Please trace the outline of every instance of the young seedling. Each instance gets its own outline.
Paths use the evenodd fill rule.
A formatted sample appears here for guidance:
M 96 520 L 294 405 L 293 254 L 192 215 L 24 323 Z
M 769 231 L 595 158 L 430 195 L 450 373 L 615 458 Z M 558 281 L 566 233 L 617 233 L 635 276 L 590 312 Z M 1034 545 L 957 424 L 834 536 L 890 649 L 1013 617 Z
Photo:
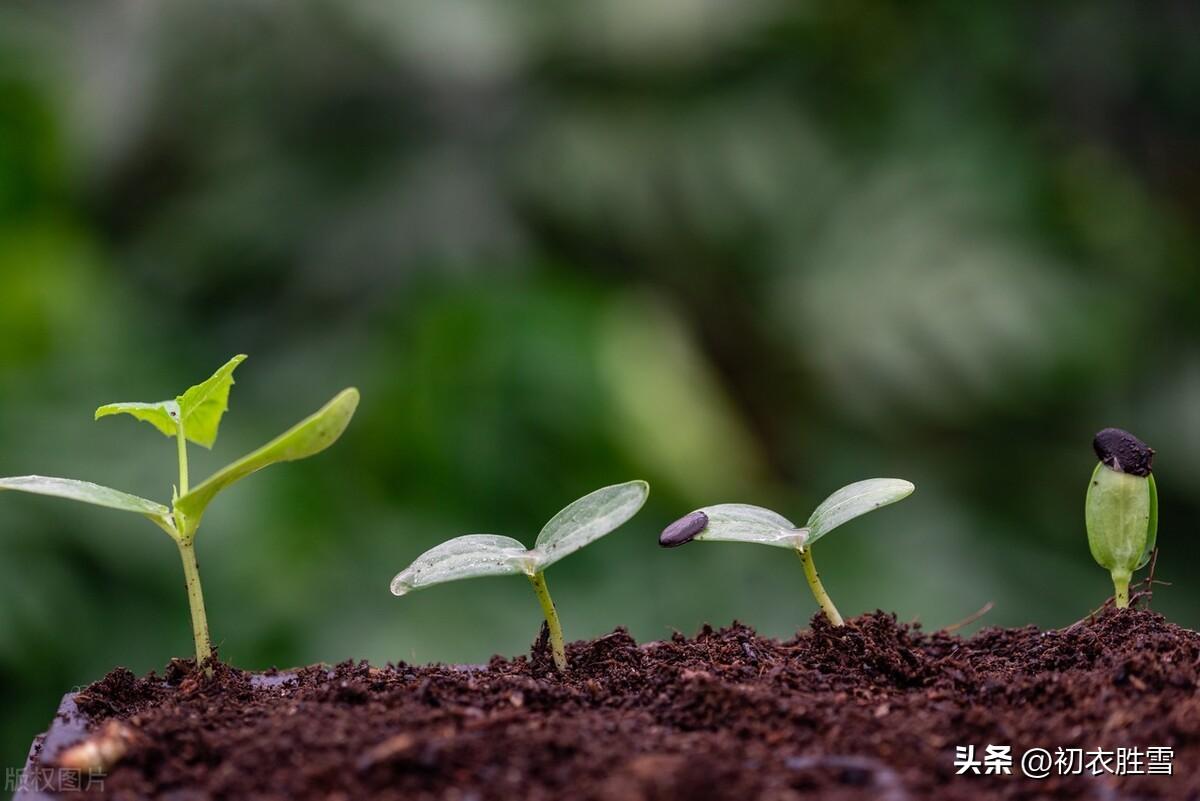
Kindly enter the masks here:
M 866 513 L 903 499 L 914 491 L 914 484 L 898 479 L 877 478 L 858 482 L 841 488 L 826 499 L 814 510 L 804 527 L 800 528 L 776 512 L 761 507 L 739 504 L 720 504 L 695 511 L 669 525 L 661 534 L 659 542 L 662 547 L 677 547 L 693 540 L 749 542 L 792 549 L 799 554 L 807 581 L 817 602 L 832 625 L 843 626 L 844 621 L 821 583 L 812 556 L 812 547 L 815 542 L 839 526 Z
M 1093 471 L 1085 501 L 1085 520 L 1091 553 L 1098 564 L 1109 571 L 1114 585 L 1116 608 L 1127 608 L 1129 604 L 1129 585 L 1132 574 L 1148 563 L 1155 548 L 1158 522 L 1157 490 L 1152 470 L 1154 450 L 1128 432 L 1117 428 L 1105 428 L 1094 437 L 1093 447 L 1100 461 Z
M 221 419 L 228 407 L 228 396 L 233 382 L 233 371 L 246 357 L 239 354 L 206 380 L 173 399 L 154 403 L 114 403 L 98 408 L 94 418 L 125 413 L 154 426 L 159 432 L 176 440 L 179 472 L 171 507 L 90 482 L 33 475 L 0 479 L 0 490 L 13 490 L 58 497 L 143 515 L 163 530 L 176 543 L 182 560 L 198 664 L 211 657 L 211 645 L 194 547 L 195 536 L 206 508 L 218 493 L 250 474 L 276 463 L 302 459 L 326 449 L 338 439 L 353 415 L 359 400 L 358 390 L 351 388 L 342 391 L 318 411 L 257 450 L 223 468 L 195 487 L 189 486 L 187 441 L 209 448 L 215 443 Z
M 648 496 L 649 488 L 647 482 L 636 480 L 599 489 L 573 502 L 553 516 L 537 536 L 534 547 L 528 550 L 517 539 L 491 534 L 476 534 L 457 537 L 428 550 L 393 578 L 389 588 L 394 595 L 401 596 L 422 588 L 454 580 L 486 576 L 523 574 L 530 580 L 545 617 L 555 667 L 561 672 L 567 667 L 563 637 L 557 613 L 546 584 L 544 572 L 547 567 L 618 528 L 640 509 Z

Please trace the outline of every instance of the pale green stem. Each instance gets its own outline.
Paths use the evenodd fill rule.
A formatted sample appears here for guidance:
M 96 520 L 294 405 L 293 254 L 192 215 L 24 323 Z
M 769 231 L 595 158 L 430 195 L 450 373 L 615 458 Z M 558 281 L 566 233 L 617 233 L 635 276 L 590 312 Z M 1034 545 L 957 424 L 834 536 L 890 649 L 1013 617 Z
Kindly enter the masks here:
M 1129 583 L 1131 578 L 1130 574 L 1125 572 L 1113 571 L 1112 575 L 1115 591 L 1115 606 L 1118 608 L 1127 608 L 1129 605 Z
M 201 663 L 212 655 L 207 621 L 193 539 L 179 539 L 178 545 L 182 561 L 191 615 L 197 663 Z
M 558 616 L 547 587 L 543 572 L 538 572 L 529 577 L 542 609 L 548 627 L 549 639 L 556 668 L 561 672 L 565 672 L 567 666 L 563 636 Z
M 187 494 L 189 490 L 188 465 L 186 446 L 186 438 L 182 422 L 177 427 L 178 460 L 179 462 L 179 481 L 178 494 L 181 496 Z
M 817 602 L 831 624 L 836 627 L 844 626 L 843 619 L 825 590 L 820 580 L 812 557 L 811 548 L 798 550 L 808 584 Z
M 180 513 L 176 512 L 177 541 L 182 561 L 191 616 L 197 664 L 202 663 L 211 656 L 211 647 L 205 608 L 197 561 L 195 556 L 194 531 L 189 530 L 186 522 Z M 178 493 L 181 497 L 189 492 L 188 466 L 186 440 L 183 424 L 180 422 L 177 427 L 177 436 L 179 471 Z M 205 672 L 211 676 L 211 668 L 207 668 Z

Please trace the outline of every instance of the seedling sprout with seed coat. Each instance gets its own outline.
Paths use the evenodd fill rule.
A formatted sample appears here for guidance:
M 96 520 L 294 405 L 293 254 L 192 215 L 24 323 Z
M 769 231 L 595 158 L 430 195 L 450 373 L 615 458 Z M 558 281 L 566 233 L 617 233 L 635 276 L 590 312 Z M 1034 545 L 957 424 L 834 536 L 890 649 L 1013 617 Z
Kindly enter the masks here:
M 561 672 L 567 668 L 564 642 L 559 619 L 544 578 L 545 568 L 613 531 L 632 517 L 644 504 L 649 492 L 647 482 L 636 480 L 599 489 L 575 501 L 554 515 L 537 536 L 534 547 L 527 550 L 521 542 L 509 537 L 490 534 L 476 534 L 457 537 L 426 551 L 391 581 L 390 589 L 395 596 L 402 596 L 418 589 L 454 580 L 486 576 L 524 574 L 530 581 L 543 611 L 555 666 Z
M 839 489 L 820 504 L 811 515 L 803 528 L 798 528 L 790 521 L 772 510 L 744 504 L 722 504 L 699 509 L 674 522 L 662 532 L 659 541 L 663 547 L 677 547 L 693 540 L 749 542 L 793 549 L 799 554 L 807 581 L 817 602 L 832 625 L 843 626 L 844 621 L 821 583 L 812 555 L 812 547 L 815 542 L 839 526 L 866 513 L 903 499 L 914 491 L 914 485 L 902 479 L 877 478 L 858 482 Z
M 128 414 L 155 427 L 161 433 L 176 440 L 179 473 L 170 508 L 159 503 L 90 482 L 33 475 L 0 479 L 0 489 L 47 495 L 140 514 L 159 526 L 176 543 L 182 560 L 190 608 L 197 663 L 202 663 L 211 656 L 211 645 L 194 547 L 195 536 L 207 506 L 220 492 L 250 474 L 275 463 L 298 460 L 319 453 L 334 443 L 346 428 L 358 404 L 359 392 L 352 388 L 343 390 L 322 408 L 264 446 L 221 469 L 193 488 L 189 485 L 187 441 L 210 449 L 216 441 L 219 425 L 226 410 L 235 368 L 247 357 L 238 354 L 212 376 L 173 399 L 154 403 L 133 402 L 108 404 L 96 410 L 95 419 L 117 414 Z
M 1093 470 L 1085 501 L 1085 521 L 1091 553 L 1098 564 L 1109 571 L 1114 585 L 1116 608 L 1127 608 L 1129 604 L 1129 584 L 1133 573 L 1146 565 L 1150 560 L 1156 544 L 1158 513 L 1157 491 L 1152 469 L 1154 450 L 1129 432 L 1115 428 L 1105 428 L 1094 437 L 1093 447 L 1100 461 Z

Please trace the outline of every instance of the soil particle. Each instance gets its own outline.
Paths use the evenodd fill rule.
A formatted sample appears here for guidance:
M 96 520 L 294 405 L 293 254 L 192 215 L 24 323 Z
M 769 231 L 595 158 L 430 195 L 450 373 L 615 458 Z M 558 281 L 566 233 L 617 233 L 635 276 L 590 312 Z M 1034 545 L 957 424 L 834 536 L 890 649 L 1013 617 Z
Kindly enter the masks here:
M 1200 799 L 1200 635 L 1174 626 L 1150 611 L 1107 612 L 1067 630 L 989 629 L 971 638 L 926 633 L 883 613 L 864 615 L 834 629 L 817 615 L 808 630 L 785 642 L 761 638 L 743 624 L 639 646 L 624 630 L 568 647 L 570 672 L 558 677 L 541 652 L 472 669 L 400 664 L 379 668 L 360 663 L 310 667 L 269 681 L 217 664 L 212 679 L 177 661 L 163 677 L 138 677 L 120 668 L 79 694 L 79 705 L 98 728 L 116 719 L 138 730 L 136 745 L 87 796 L 117 800 L 149 798 L 460 800 L 713 801 L 828 799 Z M 1019 756 L 1032 747 L 1096 749 L 1172 747 L 1174 775 L 1025 777 Z M 1010 775 L 955 775 L 955 747 L 1009 744 L 1016 758 Z

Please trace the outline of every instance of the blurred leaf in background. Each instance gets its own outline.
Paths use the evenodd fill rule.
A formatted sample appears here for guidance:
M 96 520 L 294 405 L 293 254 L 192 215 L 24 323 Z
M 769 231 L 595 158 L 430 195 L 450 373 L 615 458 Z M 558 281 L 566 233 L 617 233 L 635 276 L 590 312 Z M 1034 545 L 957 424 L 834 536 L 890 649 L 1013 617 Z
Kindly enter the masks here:
M 803 509 L 862 475 L 900 475 L 918 484 L 917 496 L 827 545 L 821 564 L 846 615 L 880 607 L 937 628 L 996 601 L 984 623 L 1067 625 L 1101 602 L 1110 590 L 1090 566 L 1081 512 L 1095 430 L 1119 424 L 1155 445 L 1162 514 L 1157 609 L 1196 627 L 1199 591 L 1187 582 L 1200 504 L 1200 297 L 1199 10 L 1175 3 L 1150 16 L 1132 4 L 899 4 L 604 0 L 556 7 L 449 0 L 393 5 L 358 0 L 274 5 L 234 0 L 203 4 L 10 3 L 0 7 L 0 474 L 68 474 L 154 498 L 170 495 L 172 454 L 91 421 L 91 409 L 115 397 L 167 397 L 233 352 L 253 355 L 215 451 L 193 455 L 197 480 L 351 383 L 363 390 L 361 410 L 337 450 L 234 488 L 207 514 L 199 556 L 221 655 L 248 669 L 344 659 L 477 661 L 528 647 L 537 610 L 525 587 L 484 580 L 454 596 L 391 598 L 387 579 L 425 549 L 460 530 L 526 531 L 590 488 L 644 475 L 655 491 L 632 523 L 561 566 L 554 593 L 568 631 L 585 638 L 624 624 L 641 640 L 739 619 L 786 637 L 816 611 L 790 564 L 734 545 L 659 552 L 656 533 L 684 510 L 727 501 Z M 122 664 L 145 672 L 190 649 L 175 556 L 162 538 L 117 516 L 5 496 L 0 504 L 0 701 L 6 711 L 0 762 L 16 767 L 63 692 Z

